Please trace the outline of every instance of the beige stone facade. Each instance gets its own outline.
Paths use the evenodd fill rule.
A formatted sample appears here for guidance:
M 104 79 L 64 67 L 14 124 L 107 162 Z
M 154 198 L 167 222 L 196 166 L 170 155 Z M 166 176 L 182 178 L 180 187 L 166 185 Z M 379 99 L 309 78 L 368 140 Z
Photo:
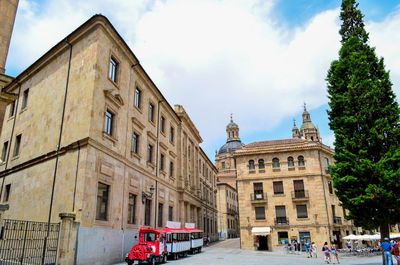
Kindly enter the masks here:
M 315 241 L 318 247 L 322 246 L 324 242 L 335 241 L 340 247 L 343 242 L 342 237 L 355 230 L 351 222 L 344 219 L 344 213 L 334 192 L 328 166 L 333 162 L 333 150 L 321 142 L 318 131 L 311 122 L 309 113 L 305 110 L 303 114 L 303 125 L 300 131 L 294 126 L 293 138 L 280 140 L 256 142 L 245 145 L 234 153 L 237 167 L 237 179 L 240 215 L 240 232 L 242 248 L 265 250 L 282 250 L 287 243 L 295 240 L 303 244 L 308 240 Z
M 218 223 L 218 227 L 219 235 L 220 239 L 226 239 L 239 237 L 239 222 L 237 192 L 235 188 L 226 183 L 217 183 L 217 187 L 218 189 L 217 193 Z
M 11 37 L 18 4 L 18 0 L 2 0 L 0 3 L 0 66 L 0 134 L 1 132 L 3 119 L 7 105 L 14 101 L 15 97 L 6 93 L 2 93 L 2 88 L 11 82 L 13 79 L 12 77 L 5 74 L 5 68 Z
M 4 89 L 8 92 L 18 94 L 16 104 L 10 104 L 6 111 L 0 142 L 4 159 L 0 167 L 2 180 L 1 201 L 9 204 L 10 208 L 5 214 L 4 218 L 47 221 L 51 209 L 51 222 L 59 222 L 59 212 L 71 212 L 76 214 L 76 221 L 80 222 L 79 239 L 83 234 L 99 238 L 92 243 L 94 248 L 104 248 L 104 256 L 96 256 L 96 262 L 103 259 L 104 264 L 120 260 L 134 240 L 125 233 L 137 231 L 141 226 L 164 227 L 168 220 L 194 223 L 214 240 L 218 238 L 217 232 L 216 177 L 217 170 L 199 146 L 202 141 L 199 133 L 182 106 L 178 105 L 172 108 L 144 70 L 135 56 L 107 19 L 97 14 L 73 32 L 22 73 Z M 94 261 L 85 255 L 92 251 L 89 243 L 84 251 L 78 251 L 78 264 L 89 264 Z M 51 195 L 54 187 L 54 197 L 51 208 Z

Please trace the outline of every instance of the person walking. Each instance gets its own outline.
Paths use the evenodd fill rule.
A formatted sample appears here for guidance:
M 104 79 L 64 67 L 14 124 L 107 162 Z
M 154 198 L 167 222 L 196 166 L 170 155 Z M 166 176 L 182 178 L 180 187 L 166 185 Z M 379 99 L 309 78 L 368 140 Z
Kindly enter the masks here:
M 307 255 L 307 258 L 312 258 L 311 249 L 311 243 L 309 239 L 308 238 L 305 244 L 306 251 Z
M 331 263 L 330 262 L 330 250 L 328 246 L 328 244 L 329 243 L 325 242 L 323 248 L 322 246 L 322 250 L 324 253 L 324 259 L 327 264 Z
M 391 252 L 392 250 L 392 246 L 389 242 L 389 238 L 385 237 L 387 238 L 384 238 L 384 243 L 383 241 L 380 245 L 380 247 L 384 254 L 385 262 L 386 265 L 392 265 L 392 256 Z
M 350 249 L 351 249 L 351 241 L 349 240 L 347 240 L 347 248 Z
M 397 265 L 400 265 L 399 247 L 398 242 L 395 241 L 392 247 L 393 248 L 392 250 L 392 254 L 396 261 L 397 261 Z
M 333 265 L 335 262 L 335 257 L 336 259 L 338 264 L 340 264 L 340 261 L 339 260 L 337 251 L 335 243 L 334 242 L 331 246 L 332 260 Z
M 315 242 L 312 242 L 311 245 L 312 251 L 312 255 L 315 255 L 315 258 L 317 258 L 317 246 Z

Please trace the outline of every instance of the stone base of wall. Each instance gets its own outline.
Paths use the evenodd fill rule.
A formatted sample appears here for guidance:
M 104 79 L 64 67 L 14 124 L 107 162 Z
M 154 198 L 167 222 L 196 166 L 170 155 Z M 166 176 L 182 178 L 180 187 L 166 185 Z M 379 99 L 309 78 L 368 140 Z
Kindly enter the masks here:
M 126 254 L 130 251 L 132 247 L 138 243 L 138 230 L 123 230 L 104 228 L 92 228 L 80 227 L 78 231 L 77 261 L 76 265 L 107 265 L 122 262 L 124 259 Z

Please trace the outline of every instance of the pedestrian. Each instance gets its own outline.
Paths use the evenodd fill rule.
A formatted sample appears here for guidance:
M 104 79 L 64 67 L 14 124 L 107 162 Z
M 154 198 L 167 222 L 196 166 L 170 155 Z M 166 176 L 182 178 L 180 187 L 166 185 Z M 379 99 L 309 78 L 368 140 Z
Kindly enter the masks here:
M 301 247 L 301 243 L 299 242 L 297 242 L 296 248 L 298 256 L 299 254 L 300 256 Z
M 359 244 L 358 240 L 355 240 L 354 245 L 356 250 L 360 249 L 359 248 Z
M 351 241 L 349 240 L 347 240 L 347 245 L 348 249 L 351 249 Z
M 308 238 L 305 245 L 306 249 L 307 258 L 312 258 L 311 249 L 311 244 L 309 239 Z
M 389 242 L 389 238 L 385 237 L 387 238 L 384 238 L 384 243 L 383 241 L 380 245 L 381 251 L 383 251 L 385 259 L 385 264 L 388 265 L 392 265 L 392 256 L 391 252 L 392 250 L 392 246 Z
M 322 250 L 324 253 L 325 259 L 324 259 L 327 264 L 331 263 L 330 262 L 330 250 L 328 246 L 328 244 L 329 243 L 325 242 L 323 248 L 322 246 Z
M 394 242 L 393 247 L 392 245 L 393 250 L 392 248 L 392 254 L 396 261 L 397 261 L 397 265 L 400 265 L 399 247 L 399 246 L 398 242 Z
M 331 248 L 332 258 L 332 262 L 334 265 L 335 261 L 335 257 L 336 259 L 338 264 L 340 264 L 340 261 L 339 260 L 337 251 L 335 243 L 332 243 Z
M 315 256 L 316 259 L 317 257 L 317 246 L 315 242 L 312 242 L 311 246 L 312 250 L 312 254 L 316 255 Z

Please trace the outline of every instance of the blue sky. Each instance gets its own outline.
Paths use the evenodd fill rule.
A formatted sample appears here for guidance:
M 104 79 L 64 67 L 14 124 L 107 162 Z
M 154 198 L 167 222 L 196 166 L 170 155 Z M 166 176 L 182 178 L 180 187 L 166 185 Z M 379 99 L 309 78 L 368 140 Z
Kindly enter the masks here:
M 330 62 L 336 58 L 340 47 L 338 31 L 340 24 L 338 17 L 341 1 L 327 0 L 206 0 L 198 1 L 176 0 L 119 0 L 117 5 L 114 1 L 101 0 L 74 1 L 70 0 L 20 0 L 6 70 L 9 75 L 16 76 L 59 41 L 97 12 L 106 15 L 128 44 L 171 105 L 182 104 L 200 132 L 205 142 L 201 145 L 213 162 L 216 150 L 226 142 L 225 127 L 228 123 L 230 112 L 240 127 L 241 140 L 245 143 L 256 141 L 290 138 L 294 117 L 300 127 L 304 101 L 314 123 L 318 126 L 324 143 L 332 145 L 333 137 L 328 125 L 326 110 L 328 106 L 325 78 Z M 397 47 L 400 42 L 400 18 L 399 1 L 380 0 L 361 0 L 360 8 L 364 15 L 367 29 L 370 33 L 370 44 L 376 47 L 377 56 L 384 56 L 387 67 L 391 72 L 394 92 L 398 94 L 400 90 L 400 54 Z

